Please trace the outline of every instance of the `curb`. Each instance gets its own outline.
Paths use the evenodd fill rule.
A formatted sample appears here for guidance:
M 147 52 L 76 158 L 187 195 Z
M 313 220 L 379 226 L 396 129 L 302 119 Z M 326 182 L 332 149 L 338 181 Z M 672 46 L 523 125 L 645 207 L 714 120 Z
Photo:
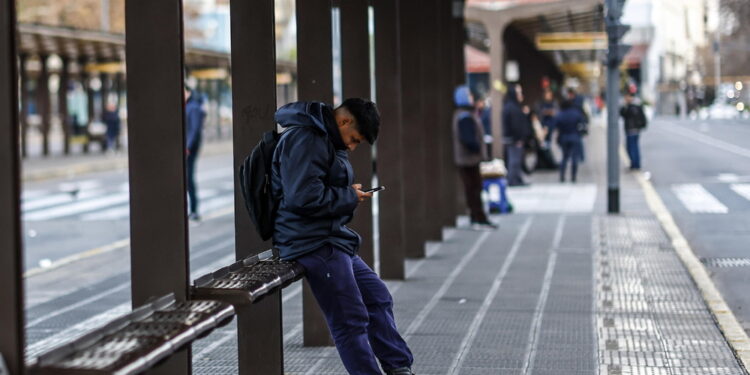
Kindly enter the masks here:
M 703 298 L 714 317 L 722 333 L 746 371 L 750 366 L 750 339 L 723 298 L 708 274 L 704 266 L 696 256 L 653 186 L 640 172 L 634 176 L 642 188 L 648 205 L 659 221 L 669 237 L 676 252 L 702 294 Z
M 93 158 L 72 164 L 41 169 L 34 171 L 23 172 L 22 180 L 24 183 L 29 182 L 38 182 L 56 178 L 61 178 L 71 176 L 76 176 L 91 173 L 109 171 L 123 170 L 128 168 L 128 156 L 126 154 L 115 158 L 102 160 Z M 232 148 L 232 140 L 215 143 L 206 144 L 201 152 L 201 156 L 211 156 L 231 152 Z

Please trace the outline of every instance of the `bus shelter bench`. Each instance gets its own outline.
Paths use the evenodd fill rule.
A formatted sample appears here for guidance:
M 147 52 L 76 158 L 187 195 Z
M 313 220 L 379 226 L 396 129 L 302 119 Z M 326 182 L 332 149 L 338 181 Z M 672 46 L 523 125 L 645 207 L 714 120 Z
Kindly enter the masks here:
M 246 305 L 255 303 L 278 289 L 282 289 L 297 280 L 304 276 L 304 268 L 296 262 L 282 261 L 274 255 L 272 249 L 259 254 L 248 257 L 195 280 L 191 293 L 193 299 L 202 299 L 223 301 L 236 305 Z
M 201 300 L 177 301 L 173 293 L 153 301 L 83 336 L 39 356 L 30 366 L 28 371 L 30 375 L 63 374 L 120 375 L 137 374 L 153 367 L 166 358 L 197 339 L 206 336 L 214 329 L 230 322 L 235 314 L 233 306 L 223 302 Z

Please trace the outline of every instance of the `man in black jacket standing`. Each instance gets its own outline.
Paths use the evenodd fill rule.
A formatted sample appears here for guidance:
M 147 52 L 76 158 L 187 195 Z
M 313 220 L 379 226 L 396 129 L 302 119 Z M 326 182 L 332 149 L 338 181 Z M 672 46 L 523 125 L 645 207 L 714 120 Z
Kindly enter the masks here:
M 647 121 L 642 106 L 634 102 L 634 98 L 632 93 L 626 92 L 624 96 L 625 104 L 620 110 L 620 114 L 624 121 L 624 125 L 626 138 L 626 147 L 630 162 L 630 170 L 639 170 L 641 167 L 641 160 L 639 146 L 639 136 L 642 129 L 646 127 Z
M 273 241 L 283 260 L 294 260 L 305 268 L 305 276 L 324 314 L 341 359 L 349 374 L 370 375 L 381 374 L 378 362 L 389 375 L 411 375 L 412 354 L 396 327 L 392 309 L 393 300 L 386 286 L 357 254 L 361 239 L 358 234 L 346 226 L 351 220 L 358 203 L 370 198 L 373 194 L 363 192 L 361 184 L 354 184 L 354 174 L 346 151 L 353 151 L 362 140 L 372 144 L 377 138 L 380 118 L 374 103 L 361 99 L 346 99 L 336 110 L 320 102 L 296 102 L 285 105 L 276 112 L 275 121 L 285 129 L 274 152 L 272 171 L 272 189 L 274 197 L 279 203 L 274 229 Z

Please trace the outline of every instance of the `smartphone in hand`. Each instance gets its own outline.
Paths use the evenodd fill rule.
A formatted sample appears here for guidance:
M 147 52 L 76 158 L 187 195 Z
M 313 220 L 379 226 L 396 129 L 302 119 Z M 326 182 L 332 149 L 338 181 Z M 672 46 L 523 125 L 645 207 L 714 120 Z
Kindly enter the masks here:
M 376 187 L 363 191 L 365 193 L 372 193 L 380 191 L 385 189 L 385 186 L 380 186 Z

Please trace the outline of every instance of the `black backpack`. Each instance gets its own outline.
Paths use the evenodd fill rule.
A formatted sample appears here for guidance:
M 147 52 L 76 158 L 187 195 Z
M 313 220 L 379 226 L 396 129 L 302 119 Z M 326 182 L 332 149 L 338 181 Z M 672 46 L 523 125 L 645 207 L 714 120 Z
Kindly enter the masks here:
M 253 222 L 258 233 L 264 241 L 269 239 L 273 236 L 275 219 L 278 203 L 273 196 L 271 186 L 272 162 L 274 152 L 281 135 L 275 129 L 264 133 L 261 139 L 244 160 L 239 169 L 239 181 L 246 208 L 250 217 Z

